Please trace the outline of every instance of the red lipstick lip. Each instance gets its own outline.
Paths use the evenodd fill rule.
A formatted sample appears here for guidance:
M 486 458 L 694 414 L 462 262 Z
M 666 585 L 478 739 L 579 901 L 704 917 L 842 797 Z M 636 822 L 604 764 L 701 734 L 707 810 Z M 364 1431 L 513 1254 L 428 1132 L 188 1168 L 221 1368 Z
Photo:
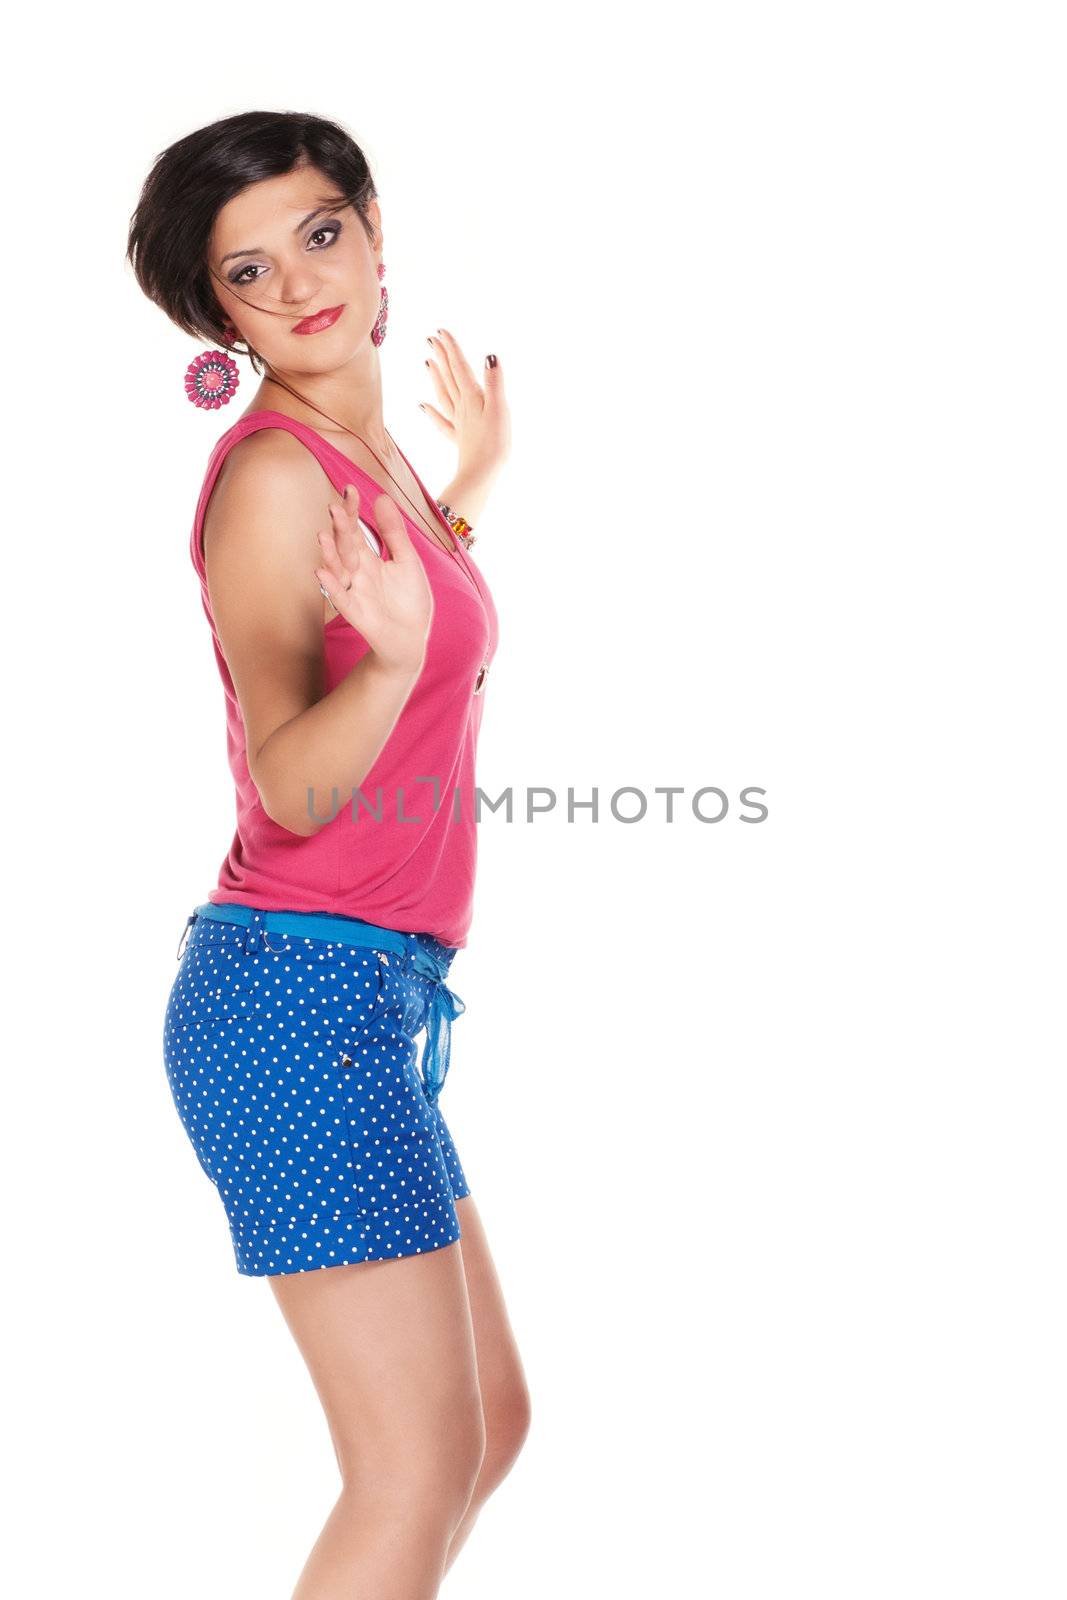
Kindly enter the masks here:
M 291 331 L 295 333 L 304 334 L 314 333 L 332 326 L 340 316 L 345 308 L 343 304 L 325 310 L 310 317 L 306 318 L 294 325 Z

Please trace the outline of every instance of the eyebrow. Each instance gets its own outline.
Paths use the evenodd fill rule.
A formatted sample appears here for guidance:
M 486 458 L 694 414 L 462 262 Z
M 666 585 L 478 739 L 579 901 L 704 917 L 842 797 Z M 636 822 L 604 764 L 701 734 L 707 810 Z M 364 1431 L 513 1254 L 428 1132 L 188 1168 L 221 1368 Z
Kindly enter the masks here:
M 303 218 L 293 229 L 293 233 L 297 234 L 314 218 L 326 212 L 339 209 L 344 203 L 343 199 L 339 199 L 330 204 L 320 207 Z M 220 267 L 230 260 L 241 256 L 267 253 L 261 246 L 248 249 L 233 251 L 222 257 L 219 263 Z

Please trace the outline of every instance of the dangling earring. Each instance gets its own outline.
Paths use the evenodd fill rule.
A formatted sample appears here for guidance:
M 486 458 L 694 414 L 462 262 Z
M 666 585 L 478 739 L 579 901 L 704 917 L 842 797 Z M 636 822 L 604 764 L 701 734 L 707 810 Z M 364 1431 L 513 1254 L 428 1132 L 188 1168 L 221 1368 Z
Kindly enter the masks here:
M 388 314 L 388 292 L 383 282 L 381 286 L 380 305 L 377 319 L 371 333 L 372 340 L 375 346 L 380 346 L 386 336 L 386 326 Z M 378 262 L 377 273 L 380 281 L 384 276 L 385 270 L 384 263 Z
M 188 367 L 185 374 L 185 387 L 189 400 L 201 408 L 217 409 L 230 401 L 239 385 L 240 375 L 237 365 L 228 354 L 219 350 L 203 351 Z

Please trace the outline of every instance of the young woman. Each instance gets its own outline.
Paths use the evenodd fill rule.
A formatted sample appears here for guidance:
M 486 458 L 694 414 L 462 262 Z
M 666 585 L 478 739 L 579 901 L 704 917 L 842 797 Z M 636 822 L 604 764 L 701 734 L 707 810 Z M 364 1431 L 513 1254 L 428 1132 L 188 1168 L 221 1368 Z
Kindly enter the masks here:
M 475 749 L 498 630 L 487 582 L 469 553 L 470 536 L 510 442 L 500 365 L 488 357 L 483 391 L 453 336 L 437 329 L 428 362 L 442 410 L 426 408 L 457 447 L 457 472 L 436 503 L 384 425 L 380 356 L 387 318 L 381 210 L 365 156 L 342 127 L 314 116 L 254 111 L 192 132 L 157 157 L 131 221 L 127 254 L 142 290 L 183 330 L 219 346 L 191 365 L 186 385 L 194 401 L 215 410 L 232 396 L 239 343 L 262 378 L 245 411 L 211 451 L 190 545 L 226 697 L 228 752 L 236 787 L 237 830 L 213 891 L 188 917 L 163 1029 L 167 1081 L 195 1154 L 224 1204 L 239 1273 L 266 1277 L 315 1381 L 335 1447 L 343 1487 L 294 1590 L 294 1600 L 429 1600 L 529 1429 L 529 1392 L 481 1221 L 439 1102 L 459 1000 L 444 980 L 469 931 L 475 870 Z

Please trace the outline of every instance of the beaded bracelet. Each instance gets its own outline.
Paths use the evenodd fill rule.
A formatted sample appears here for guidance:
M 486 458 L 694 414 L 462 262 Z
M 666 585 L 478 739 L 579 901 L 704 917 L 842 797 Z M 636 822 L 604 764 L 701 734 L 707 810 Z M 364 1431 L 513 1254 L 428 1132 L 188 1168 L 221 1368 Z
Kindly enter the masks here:
M 475 535 L 471 525 L 460 514 L 453 512 L 451 507 L 438 501 L 439 508 L 454 532 L 461 541 L 465 549 L 469 550 L 475 541 Z

